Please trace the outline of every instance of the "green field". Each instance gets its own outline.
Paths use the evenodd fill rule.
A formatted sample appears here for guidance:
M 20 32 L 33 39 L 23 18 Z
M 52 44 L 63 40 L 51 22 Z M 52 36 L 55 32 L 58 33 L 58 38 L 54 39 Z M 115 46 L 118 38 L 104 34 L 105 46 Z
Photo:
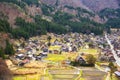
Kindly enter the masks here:
M 36 74 L 32 75 L 26 75 L 16 76 L 12 79 L 15 80 L 40 80 L 41 76 L 40 74 Z
M 97 49 L 80 49 L 79 52 L 89 54 L 93 54 L 94 55 L 98 54 L 98 53 Z
M 44 59 L 47 60 L 55 62 L 59 62 L 65 60 L 67 58 L 63 55 L 55 54 L 48 54 L 48 57 Z

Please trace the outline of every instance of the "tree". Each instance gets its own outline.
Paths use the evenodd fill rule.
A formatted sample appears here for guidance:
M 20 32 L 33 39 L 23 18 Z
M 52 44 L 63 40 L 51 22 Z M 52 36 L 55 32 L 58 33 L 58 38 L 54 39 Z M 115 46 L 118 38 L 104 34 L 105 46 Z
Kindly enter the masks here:
M 38 1 L 40 0 L 21 0 L 27 3 L 29 5 L 35 4 L 38 5 L 40 3 Z
M 50 40 L 52 39 L 51 36 L 48 36 L 47 41 L 48 39 L 48 46 L 50 46 L 51 45 Z
M 5 57 L 4 51 L 3 48 L 0 48 L 0 57 L 4 59 Z
M 5 54 L 12 55 L 15 53 L 14 48 L 13 50 L 13 45 L 8 42 L 10 41 L 6 40 L 6 43 Z
M 110 70 L 110 74 L 111 80 L 112 80 L 113 75 L 111 75 L 115 72 L 116 68 L 113 63 L 114 62 L 109 62 L 108 68 L 109 67 L 111 71 Z
M 12 74 L 10 70 L 8 69 L 7 65 L 4 60 L 0 59 L 0 80 L 12 80 Z
M 0 33 L 1 31 L 4 32 L 10 32 L 11 30 L 10 25 L 7 20 L 4 20 L 0 19 Z
M 86 54 L 86 60 L 88 64 L 94 65 L 96 61 L 96 59 L 92 54 L 88 54 L 87 56 Z

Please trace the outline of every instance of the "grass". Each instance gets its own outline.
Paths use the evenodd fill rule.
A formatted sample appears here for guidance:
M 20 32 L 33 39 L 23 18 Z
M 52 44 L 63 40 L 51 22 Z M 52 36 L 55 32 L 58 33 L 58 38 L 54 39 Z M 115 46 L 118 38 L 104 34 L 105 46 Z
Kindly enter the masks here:
M 84 80 L 84 78 L 81 78 L 81 77 L 83 73 L 81 69 L 80 72 L 80 73 L 76 79 L 73 80 Z
M 20 76 L 16 76 L 12 79 L 15 80 L 40 80 L 41 75 L 39 74 L 35 74 L 33 75 L 28 75 Z
M 24 76 L 16 76 L 12 79 L 15 80 L 26 80 L 26 77 Z
M 48 54 L 48 56 L 44 59 L 47 60 L 54 62 L 59 62 L 65 60 L 67 60 L 69 58 L 72 60 L 74 60 L 77 56 L 79 54 L 75 53 L 64 53 L 60 54 Z
M 114 75 L 112 78 L 112 80 L 120 80 Z
M 119 78 L 118 78 L 114 75 L 113 74 L 112 79 L 110 77 L 110 80 L 119 80 Z M 106 79 L 105 78 L 105 80 L 106 80 Z
M 78 53 L 62 53 L 62 55 L 63 55 L 67 58 L 65 59 L 71 58 L 69 59 L 74 60 L 78 55 Z
M 70 79 L 74 78 L 75 75 L 71 75 L 61 74 L 63 75 L 56 74 L 58 75 L 53 75 L 54 78 L 58 78 L 61 79 L 65 78 L 66 79 Z
M 33 74 L 37 73 L 42 74 L 43 70 L 42 69 L 34 68 L 22 68 L 18 69 L 12 72 L 17 75 L 22 75 Z
M 80 49 L 79 52 L 89 54 L 93 54 L 94 55 L 98 54 L 97 49 Z
M 80 78 L 79 80 L 86 80 L 84 78 Z
M 42 69 L 34 68 L 21 68 L 16 70 L 18 75 L 14 76 L 13 79 L 14 80 L 40 80 L 41 76 L 42 74 L 43 76 L 43 70 Z M 33 74 L 28 74 L 30 70 L 30 72 L 36 72 Z M 15 73 L 15 72 L 14 71 L 14 73 Z
M 52 54 L 48 54 L 48 57 L 44 59 L 47 60 L 55 62 L 59 62 L 62 61 L 66 59 L 64 55 Z
M 52 80 L 53 78 L 51 74 L 49 72 L 47 68 L 46 70 L 46 76 L 50 77 L 49 78 L 49 80 Z
M 74 69 L 68 70 L 65 69 L 63 70 L 64 69 L 60 70 L 62 69 L 56 70 L 53 69 L 52 72 L 50 69 L 50 73 L 52 77 L 52 79 L 57 79 L 57 78 L 62 80 L 63 79 L 68 79 L 75 80 L 79 80 L 74 78 L 80 78 L 82 74 L 82 72 L 81 70 L 79 75 L 77 74 L 73 74 L 77 71 L 72 70 Z

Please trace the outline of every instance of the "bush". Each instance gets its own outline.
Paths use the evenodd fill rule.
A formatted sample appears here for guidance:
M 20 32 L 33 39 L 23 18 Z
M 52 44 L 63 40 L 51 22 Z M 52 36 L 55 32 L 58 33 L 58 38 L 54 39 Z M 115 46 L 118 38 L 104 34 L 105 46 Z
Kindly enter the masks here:
M 96 61 L 96 59 L 92 54 L 88 54 L 87 56 L 86 54 L 86 62 L 89 64 L 94 65 Z
M 73 61 L 70 63 L 70 65 L 75 66 L 82 66 L 87 67 L 91 67 L 96 66 L 94 64 L 90 64 L 84 63 L 86 64 L 80 64 L 79 62 Z

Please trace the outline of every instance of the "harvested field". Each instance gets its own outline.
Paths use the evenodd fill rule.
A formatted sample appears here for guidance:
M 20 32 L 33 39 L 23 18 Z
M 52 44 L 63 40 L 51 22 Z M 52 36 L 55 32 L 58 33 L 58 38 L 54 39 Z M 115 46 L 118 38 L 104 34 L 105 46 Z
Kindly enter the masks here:
M 84 78 L 84 80 L 104 80 L 104 76 L 107 74 L 104 72 L 100 71 L 93 67 L 80 67 L 81 70 L 82 68 L 83 73 L 82 78 Z

